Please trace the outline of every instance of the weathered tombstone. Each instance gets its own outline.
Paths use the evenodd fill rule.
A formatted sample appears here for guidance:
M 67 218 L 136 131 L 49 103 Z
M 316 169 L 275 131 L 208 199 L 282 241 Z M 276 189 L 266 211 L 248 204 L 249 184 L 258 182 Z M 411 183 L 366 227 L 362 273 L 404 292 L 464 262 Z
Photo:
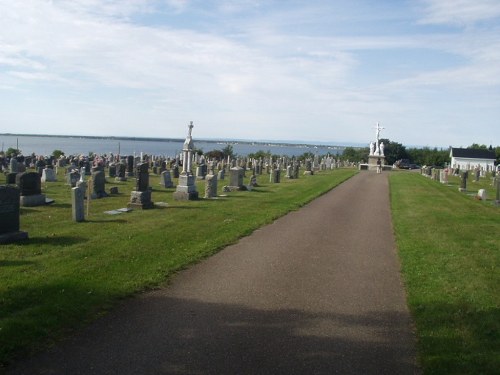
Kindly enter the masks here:
M 19 172 L 18 167 L 18 161 L 13 156 L 10 161 L 9 170 L 12 173 L 17 173 Z
M 481 174 L 481 172 L 480 168 L 476 168 L 474 172 L 475 172 L 475 182 L 479 182 Z
M 205 186 L 205 198 L 212 198 L 217 197 L 217 176 L 212 174 L 210 174 L 206 176 L 205 181 L 206 181 Z
M 46 202 L 46 198 L 44 194 L 41 194 L 41 179 L 39 174 L 35 172 L 23 172 L 25 173 L 18 174 L 16 178 L 16 183 L 20 189 L 20 202 L 21 206 L 26 207 L 30 207 L 44 205 Z
M 85 218 L 84 213 L 84 208 L 85 190 L 80 187 L 73 187 L 72 190 L 72 217 L 73 221 L 78 222 L 84 221 Z
M 80 172 L 79 174 L 78 170 L 73 170 L 67 175 L 68 177 L 68 185 L 70 185 L 72 187 L 76 187 L 77 184 L 81 177 Z
M 299 165 L 300 164 L 296 163 L 295 164 L 293 167 L 293 171 L 294 179 L 298 179 L 299 177 Z
M 110 190 L 110 194 L 117 194 L 119 193 L 118 188 L 119 187 L 114 186 L 116 187 L 111 187 Z
M 116 177 L 116 173 L 117 167 L 115 163 L 111 163 L 109 166 L 108 170 L 108 174 L 110 178 L 114 178 Z
M 270 182 L 273 183 L 280 183 L 280 177 L 281 173 L 280 169 L 276 168 L 271 171 L 270 178 Z
M 479 200 L 487 200 L 487 193 L 485 189 L 479 189 L 477 196 Z
M 165 170 L 161 173 L 160 182 L 160 183 L 163 187 L 168 188 L 172 188 L 174 187 L 173 180 L 172 182 L 170 171 Z
M 255 174 L 255 173 L 251 175 L 249 183 L 249 186 L 254 187 L 258 186 L 257 182 L 257 178 Z
M 105 172 L 101 170 L 98 170 L 93 172 L 92 177 L 92 196 L 90 196 L 94 199 L 97 199 L 105 197 L 109 196 L 108 195 L 105 190 L 106 179 L 105 176 Z
M 180 174 L 179 170 L 179 166 L 177 165 L 173 165 L 175 166 L 171 169 L 171 173 L 173 177 L 174 178 L 179 178 Z
M 55 173 L 55 171 L 51 168 L 44 168 L 42 172 L 41 182 L 56 182 L 57 180 Z
M 134 160 L 135 160 L 134 156 L 130 155 L 127 158 L 127 176 L 129 177 L 133 177 L 134 175 Z
M 234 167 L 230 169 L 230 182 L 229 186 L 238 188 L 242 188 L 243 186 L 243 177 L 244 173 L 243 168 L 239 167 Z
M 136 190 L 131 192 L 131 198 L 128 207 L 132 208 L 147 209 L 153 208 L 154 204 L 151 199 L 151 191 L 149 188 L 149 175 L 148 168 L 149 168 L 147 163 L 141 163 L 137 165 L 137 175 Z
M 127 181 L 126 174 L 126 168 L 125 164 L 121 163 L 120 163 L 118 164 L 117 165 L 117 170 L 116 168 L 117 174 L 115 181 Z
M 28 234 L 19 230 L 20 224 L 19 213 L 20 215 L 20 191 L 17 187 L 11 186 L 0 186 L 0 244 L 13 242 L 29 238 Z
M 460 177 L 461 179 L 461 184 L 460 186 L 459 191 L 464 192 L 466 191 L 467 187 L 468 171 L 463 171 L 465 172 L 462 172 Z
M 312 163 L 311 160 L 307 159 L 305 163 L 305 168 L 304 175 L 313 175 L 312 167 Z

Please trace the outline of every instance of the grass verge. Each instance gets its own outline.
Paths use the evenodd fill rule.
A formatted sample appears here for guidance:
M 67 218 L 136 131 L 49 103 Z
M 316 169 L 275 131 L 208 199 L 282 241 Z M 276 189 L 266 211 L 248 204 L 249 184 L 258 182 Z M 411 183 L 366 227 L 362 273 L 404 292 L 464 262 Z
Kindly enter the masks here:
M 29 240 L 0 247 L 0 366 L 47 346 L 103 313 L 123 298 L 144 290 L 159 286 L 177 271 L 215 252 L 290 211 L 298 208 L 354 175 L 357 171 L 350 169 L 323 172 L 293 180 L 284 179 L 278 184 L 270 184 L 267 176 L 258 176 L 258 186 L 251 191 L 226 193 L 217 199 L 180 202 L 172 200 L 173 189 L 160 188 L 158 176 L 150 175 L 150 184 L 153 188 L 152 199 L 156 202 L 167 202 L 167 206 L 144 211 L 138 210 L 111 216 L 104 211 L 126 207 L 135 183 L 134 179 L 124 182 L 114 182 L 110 178 L 107 187 L 116 186 L 120 193 L 104 199 L 90 200 L 90 214 L 82 224 L 71 221 L 71 192 L 61 172 L 58 177 L 59 182 L 49 183 L 43 186 L 43 192 L 49 198 L 55 199 L 55 203 L 48 206 L 21 208 L 21 230 L 29 232 Z M 198 190 L 203 197 L 204 183 L 198 182 Z M 219 195 L 225 181 L 219 181 Z
M 500 366 L 500 210 L 490 201 L 477 201 L 471 189 L 487 187 L 489 181 L 469 185 L 472 194 L 458 193 L 458 179 L 450 178 L 450 184 L 446 186 L 415 173 L 393 173 L 390 178 L 392 212 L 396 238 L 402 264 L 402 272 L 406 284 L 409 305 L 415 320 L 419 345 L 420 361 L 426 374 L 498 374 Z

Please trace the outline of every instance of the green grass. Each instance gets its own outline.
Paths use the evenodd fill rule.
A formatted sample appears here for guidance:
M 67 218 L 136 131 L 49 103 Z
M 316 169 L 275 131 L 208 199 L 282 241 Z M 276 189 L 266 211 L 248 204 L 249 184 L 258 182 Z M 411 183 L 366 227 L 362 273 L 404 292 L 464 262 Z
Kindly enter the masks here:
M 390 179 L 393 222 L 402 265 L 402 272 L 406 284 L 409 305 L 416 323 L 420 361 L 426 374 L 499 374 L 500 364 L 500 208 L 493 206 L 494 190 L 489 179 L 482 179 L 479 183 L 468 182 L 467 193 L 458 192 L 459 178 L 451 178 L 448 187 L 415 173 L 393 173 Z M 474 196 L 479 188 L 487 188 L 489 200 L 477 201 Z
M 165 189 L 160 186 L 158 176 L 150 175 L 150 184 L 153 188 L 152 198 L 154 202 L 166 202 L 169 206 L 114 215 L 103 214 L 105 211 L 126 207 L 135 183 L 133 179 L 121 184 L 108 179 L 107 190 L 112 186 L 118 186 L 119 194 L 108 198 L 90 201 L 90 213 L 85 222 L 76 223 L 71 220 L 71 192 L 60 171 L 57 182 L 44 184 L 43 192 L 49 198 L 55 199 L 55 203 L 49 206 L 21 208 L 21 230 L 29 232 L 29 240 L 0 246 L 0 367 L 15 359 L 47 346 L 110 309 L 121 299 L 162 284 L 177 271 L 217 251 L 290 211 L 298 208 L 352 176 L 357 171 L 350 169 L 320 172 L 312 176 L 301 176 L 296 180 L 282 179 L 281 184 L 270 184 L 268 175 L 259 176 L 259 186 L 251 191 L 224 193 L 228 196 L 216 199 L 185 202 L 173 201 L 172 194 L 176 189 Z M 200 197 L 204 196 L 204 182 L 198 182 Z M 219 181 L 219 194 L 222 194 L 222 186 L 229 181 Z

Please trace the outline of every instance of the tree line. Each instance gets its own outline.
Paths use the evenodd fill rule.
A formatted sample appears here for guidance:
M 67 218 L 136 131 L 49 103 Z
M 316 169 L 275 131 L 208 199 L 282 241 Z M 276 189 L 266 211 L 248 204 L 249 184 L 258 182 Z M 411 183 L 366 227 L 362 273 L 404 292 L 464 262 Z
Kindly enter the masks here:
M 386 139 L 379 140 L 384 143 L 384 154 L 386 158 L 386 164 L 392 165 L 400 160 L 407 160 L 411 163 L 422 166 L 426 165 L 431 166 L 443 167 L 450 163 L 450 148 L 442 149 L 426 147 L 420 148 L 407 148 L 400 143 Z M 369 148 L 360 148 L 346 147 L 342 155 L 342 159 L 357 162 L 368 162 Z M 485 149 L 495 151 L 496 159 L 496 165 L 500 164 L 500 146 L 493 147 L 474 143 L 466 148 L 473 149 Z

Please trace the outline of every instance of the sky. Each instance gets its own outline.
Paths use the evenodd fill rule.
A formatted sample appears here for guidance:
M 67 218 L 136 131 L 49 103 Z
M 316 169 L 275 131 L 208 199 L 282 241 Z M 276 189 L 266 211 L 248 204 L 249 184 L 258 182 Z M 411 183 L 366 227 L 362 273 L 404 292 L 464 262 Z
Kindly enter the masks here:
M 375 139 L 375 124 L 384 128 L 379 135 L 407 146 L 465 147 L 474 143 L 500 146 L 500 0 L 218 0 L 0 0 L 0 133 L 182 138 L 187 135 L 189 121 L 194 121 L 193 139 L 223 139 L 289 141 L 343 145 L 350 143 L 368 144 Z

